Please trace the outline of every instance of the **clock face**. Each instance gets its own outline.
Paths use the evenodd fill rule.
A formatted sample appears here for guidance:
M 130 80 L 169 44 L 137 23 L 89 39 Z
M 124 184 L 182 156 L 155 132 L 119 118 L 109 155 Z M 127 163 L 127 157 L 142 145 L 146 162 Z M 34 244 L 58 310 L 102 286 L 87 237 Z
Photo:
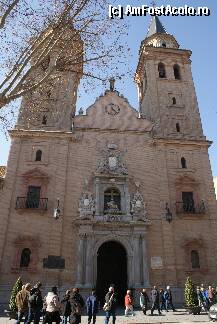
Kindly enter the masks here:
M 105 107 L 105 110 L 108 114 L 113 115 L 117 115 L 119 113 L 120 109 L 120 107 L 118 105 L 111 103 Z

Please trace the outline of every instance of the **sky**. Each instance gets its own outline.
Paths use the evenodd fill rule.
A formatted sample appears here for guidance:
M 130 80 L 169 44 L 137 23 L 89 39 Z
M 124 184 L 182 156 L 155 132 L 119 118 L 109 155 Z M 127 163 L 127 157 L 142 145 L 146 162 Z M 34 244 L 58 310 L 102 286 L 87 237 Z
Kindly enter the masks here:
M 199 107 L 204 133 L 208 140 L 214 141 L 209 150 L 210 159 L 213 176 L 217 176 L 217 104 L 217 30 L 217 0 L 166 0 L 155 0 L 157 6 L 165 5 L 169 4 L 176 7 L 185 5 L 197 7 L 198 6 L 206 6 L 210 9 L 211 15 L 202 17 L 190 17 L 184 16 L 174 17 L 170 16 L 164 17 L 159 17 L 161 21 L 168 33 L 173 35 L 183 49 L 190 49 L 192 52 L 192 71 Z M 125 58 L 126 64 L 135 72 L 138 61 L 138 53 L 141 41 L 145 38 L 151 20 L 151 16 L 135 17 L 130 16 L 125 18 L 129 25 L 127 40 L 131 51 L 131 56 Z M 138 109 L 137 91 L 132 74 L 128 73 L 121 80 L 117 80 L 115 85 L 116 89 L 126 97 L 134 108 Z M 106 90 L 106 86 L 100 84 L 94 88 L 86 95 L 83 90 L 82 81 L 79 88 L 79 95 L 77 103 L 77 110 L 82 107 L 84 110 L 92 104 L 96 98 Z M 10 140 L 6 139 L 5 134 L 0 133 L 0 165 L 6 165 L 10 146 Z M 128 5 L 140 6 L 146 4 L 151 5 L 149 1 L 136 0 L 132 1 L 128 0 L 122 1 L 118 3 L 124 6 Z M 111 0 L 109 4 L 115 3 Z M 108 15 L 107 11 L 104 15 Z

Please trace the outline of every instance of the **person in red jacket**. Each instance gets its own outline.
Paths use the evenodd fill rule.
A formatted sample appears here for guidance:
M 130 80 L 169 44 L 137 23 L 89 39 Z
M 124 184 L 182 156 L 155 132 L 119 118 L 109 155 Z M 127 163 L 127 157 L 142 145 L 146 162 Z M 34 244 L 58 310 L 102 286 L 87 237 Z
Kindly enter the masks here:
M 135 315 L 133 309 L 133 302 L 132 295 L 130 290 L 127 290 L 127 293 L 125 297 L 125 316 L 127 316 L 129 315 L 130 312 L 132 317 L 133 316 Z

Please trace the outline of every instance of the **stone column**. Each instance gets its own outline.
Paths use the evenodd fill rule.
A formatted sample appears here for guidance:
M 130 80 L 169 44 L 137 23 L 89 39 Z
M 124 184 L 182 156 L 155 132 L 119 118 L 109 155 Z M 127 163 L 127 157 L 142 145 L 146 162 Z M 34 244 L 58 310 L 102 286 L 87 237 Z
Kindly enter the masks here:
M 100 212 L 100 187 L 99 189 L 100 185 L 99 187 L 100 183 L 100 180 L 97 178 L 95 181 L 95 185 L 96 201 L 96 216 L 99 216 Z
M 77 283 L 75 283 L 79 286 L 82 286 L 83 282 L 83 278 L 84 260 L 84 237 L 83 235 L 79 235 L 78 251 L 77 266 Z
M 91 288 L 93 285 L 93 250 L 93 238 L 91 234 L 87 236 L 86 256 L 86 265 L 85 282 L 85 287 Z
M 128 287 L 132 287 L 134 282 L 133 277 L 134 279 L 134 270 L 133 255 L 129 254 L 128 255 L 127 265 L 128 277 Z
M 140 235 L 136 234 L 138 235 L 134 235 L 134 281 L 135 287 L 140 287 L 141 285 L 141 274 L 140 263 L 141 265 L 140 258 L 141 258 L 140 253 Z
M 149 264 L 148 260 L 147 243 L 146 234 L 142 236 L 142 262 L 143 266 L 142 281 L 145 287 L 149 287 L 150 286 L 149 279 Z

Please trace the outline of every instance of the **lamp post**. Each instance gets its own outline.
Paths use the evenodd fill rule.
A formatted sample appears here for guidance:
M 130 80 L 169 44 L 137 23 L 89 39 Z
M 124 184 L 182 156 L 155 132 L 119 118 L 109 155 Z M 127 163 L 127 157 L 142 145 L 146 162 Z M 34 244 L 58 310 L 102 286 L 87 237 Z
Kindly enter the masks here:
M 56 220 L 57 219 L 60 217 L 60 211 L 61 213 L 59 205 L 60 205 L 60 203 L 59 198 L 57 198 L 57 206 L 58 207 L 54 208 L 54 212 L 53 216 Z
M 172 220 L 173 216 L 168 206 L 168 203 L 166 203 L 166 209 L 165 207 L 166 211 L 165 217 L 167 222 L 170 223 Z

